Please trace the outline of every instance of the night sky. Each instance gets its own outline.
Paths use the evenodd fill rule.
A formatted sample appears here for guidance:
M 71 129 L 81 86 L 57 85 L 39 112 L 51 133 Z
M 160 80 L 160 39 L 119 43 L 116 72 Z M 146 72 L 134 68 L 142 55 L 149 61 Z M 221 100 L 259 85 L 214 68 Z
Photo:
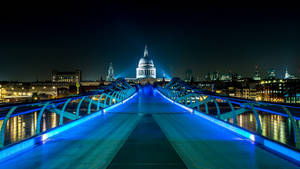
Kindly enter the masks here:
M 207 72 L 217 71 L 225 73 L 232 72 L 238 72 L 244 75 L 252 75 L 257 64 L 262 72 L 275 67 L 279 78 L 283 76 L 286 66 L 290 73 L 299 76 L 300 58 L 300 9 L 264 8 L 223 8 L 203 7 L 192 5 L 178 6 L 167 4 L 122 4 L 69 4 L 59 5 L 51 4 L 29 5 L 16 7 L 11 5 L 3 6 L 0 13 L 0 56 L 1 60 L 0 73 L 0 80 L 15 80 L 26 81 L 45 80 L 49 79 L 51 70 L 71 71 L 77 69 L 81 69 L 83 73 L 83 80 L 95 80 L 106 76 L 109 63 L 112 62 L 117 76 L 135 77 L 135 71 L 139 58 L 143 56 L 144 45 L 148 44 L 149 54 L 153 59 L 160 78 L 163 71 L 170 76 L 184 77 L 186 70 L 191 69 L 195 75 L 203 78 Z

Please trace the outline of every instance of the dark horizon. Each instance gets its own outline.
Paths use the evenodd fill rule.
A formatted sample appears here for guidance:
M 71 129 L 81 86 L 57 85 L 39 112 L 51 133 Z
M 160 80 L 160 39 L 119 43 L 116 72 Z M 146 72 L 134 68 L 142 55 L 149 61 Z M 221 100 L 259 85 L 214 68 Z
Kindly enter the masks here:
M 163 72 L 172 77 L 184 77 L 186 70 L 191 69 L 195 75 L 202 78 L 209 72 L 218 71 L 222 73 L 235 72 L 251 77 L 257 64 L 262 74 L 273 67 L 279 77 L 283 77 L 286 66 L 291 74 L 299 76 L 300 62 L 299 58 L 300 52 L 300 9 L 293 8 L 211 8 L 168 6 L 164 4 L 151 5 L 147 4 L 103 4 L 91 5 L 71 5 L 67 7 L 61 6 L 48 6 L 21 8 L 9 6 L 0 12 L 0 53 L 1 59 L 0 80 L 7 80 L 32 81 L 49 79 L 52 70 L 71 71 L 77 69 L 82 70 L 83 80 L 96 80 L 106 76 L 109 63 L 112 62 L 117 76 L 135 77 L 135 71 L 139 58 L 143 56 L 144 45 L 148 44 L 149 54 L 153 59 L 160 78 Z

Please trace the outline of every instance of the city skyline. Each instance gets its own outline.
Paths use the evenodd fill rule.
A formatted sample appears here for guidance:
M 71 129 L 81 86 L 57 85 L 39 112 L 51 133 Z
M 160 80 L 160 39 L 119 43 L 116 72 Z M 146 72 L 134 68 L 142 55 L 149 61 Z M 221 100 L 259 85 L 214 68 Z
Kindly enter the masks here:
M 270 8 L 274 3 L 268 3 L 268 8 L 263 8 L 261 4 L 251 7 L 252 2 L 245 7 L 229 8 L 222 4 L 211 6 L 199 1 L 193 3 L 186 1 L 144 1 L 130 2 L 100 1 L 94 2 L 82 1 L 78 2 L 54 1 L 24 2 L 6 1 L 1 3 L 0 18 L 0 127 L 0 168 L 29 169 L 39 168 L 68 169 L 105 168 L 109 169 L 122 168 L 163 168 L 167 169 L 206 168 L 214 169 L 227 168 L 233 169 L 252 168 L 272 169 L 277 168 L 294 169 L 300 166 L 300 12 L 300 8 L 284 8 L 282 4 L 280 8 Z
M 113 63 L 116 77 L 135 77 L 135 69 L 138 64 L 138 60 L 143 54 L 143 46 L 147 44 L 156 67 L 158 78 L 164 73 L 170 77 L 179 77 L 184 78 L 187 70 L 191 70 L 202 79 L 207 73 L 216 71 L 225 73 L 230 72 L 236 72 L 251 77 L 255 70 L 255 65 L 259 66 L 260 72 L 265 72 L 272 68 L 276 69 L 279 77 L 284 77 L 286 67 L 288 67 L 289 73 L 298 76 L 300 62 L 298 58 L 300 52 L 299 45 L 300 35 L 298 31 L 300 27 L 299 17 L 300 13 L 298 9 L 276 8 L 212 8 L 185 6 L 181 7 L 174 5 L 167 6 L 163 3 L 158 5 L 140 4 L 104 4 L 100 6 L 89 5 L 64 7 L 49 6 L 40 8 L 16 9 L 9 5 L 6 10 L 15 14 L 6 13 L 5 9 L 1 13 L 0 34 L 0 55 L 3 63 L 0 68 L 0 80 L 16 80 L 25 81 L 48 80 L 52 70 L 71 71 L 78 69 L 82 70 L 83 80 L 95 80 L 106 77 L 109 63 Z

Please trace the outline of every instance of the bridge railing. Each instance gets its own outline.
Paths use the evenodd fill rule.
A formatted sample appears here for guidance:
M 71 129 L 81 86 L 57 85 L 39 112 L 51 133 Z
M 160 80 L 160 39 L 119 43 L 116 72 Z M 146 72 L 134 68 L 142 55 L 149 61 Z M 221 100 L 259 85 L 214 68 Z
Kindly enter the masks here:
M 212 92 L 208 92 L 200 89 L 191 87 L 179 79 L 173 79 L 163 88 L 158 88 L 164 95 L 175 101 L 198 111 L 228 122 L 251 131 L 275 141 L 286 145 L 296 149 L 300 149 L 300 107 L 282 104 L 259 102 L 251 100 L 222 96 Z
M 128 84 L 124 79 L 118 79 L 110 85 L 104 88 L 98 90 L 94 90 L 86 93 L 74 96 L 31 103 L 13 105 L 0 107 L 0 149 L 4 148 L 9 145 L 39 134 L 49 129 L 63 125 L 68 122 L 79 119 L 82 117 L 101 110 L 105 108 L 123 101 L 128 98 L 136 92 L 136 89 Z M 46 116 L 50 116 L 49 120 Z

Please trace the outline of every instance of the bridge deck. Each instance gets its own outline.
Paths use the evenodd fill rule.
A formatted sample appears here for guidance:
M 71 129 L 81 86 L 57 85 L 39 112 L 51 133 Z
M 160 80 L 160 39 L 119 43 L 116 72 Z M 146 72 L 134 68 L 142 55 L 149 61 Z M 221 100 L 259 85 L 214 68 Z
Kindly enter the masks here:
M 220 168 L 224 169 L 243 168 L 298 168 L 295 165 L 267 151 L 256 146 L 249 141 L 238 136 L 197 116 L 191 114 L 184 109 L 180 107 L 170 103 L 149 88 L 145 88 L 139 92 L 139 95 L 127 103 L 113 109 L 104 115 L 97 117 L 49 139 L 45 143 L 0 164 L 0 168 L 68 168 L 176 168 Z

